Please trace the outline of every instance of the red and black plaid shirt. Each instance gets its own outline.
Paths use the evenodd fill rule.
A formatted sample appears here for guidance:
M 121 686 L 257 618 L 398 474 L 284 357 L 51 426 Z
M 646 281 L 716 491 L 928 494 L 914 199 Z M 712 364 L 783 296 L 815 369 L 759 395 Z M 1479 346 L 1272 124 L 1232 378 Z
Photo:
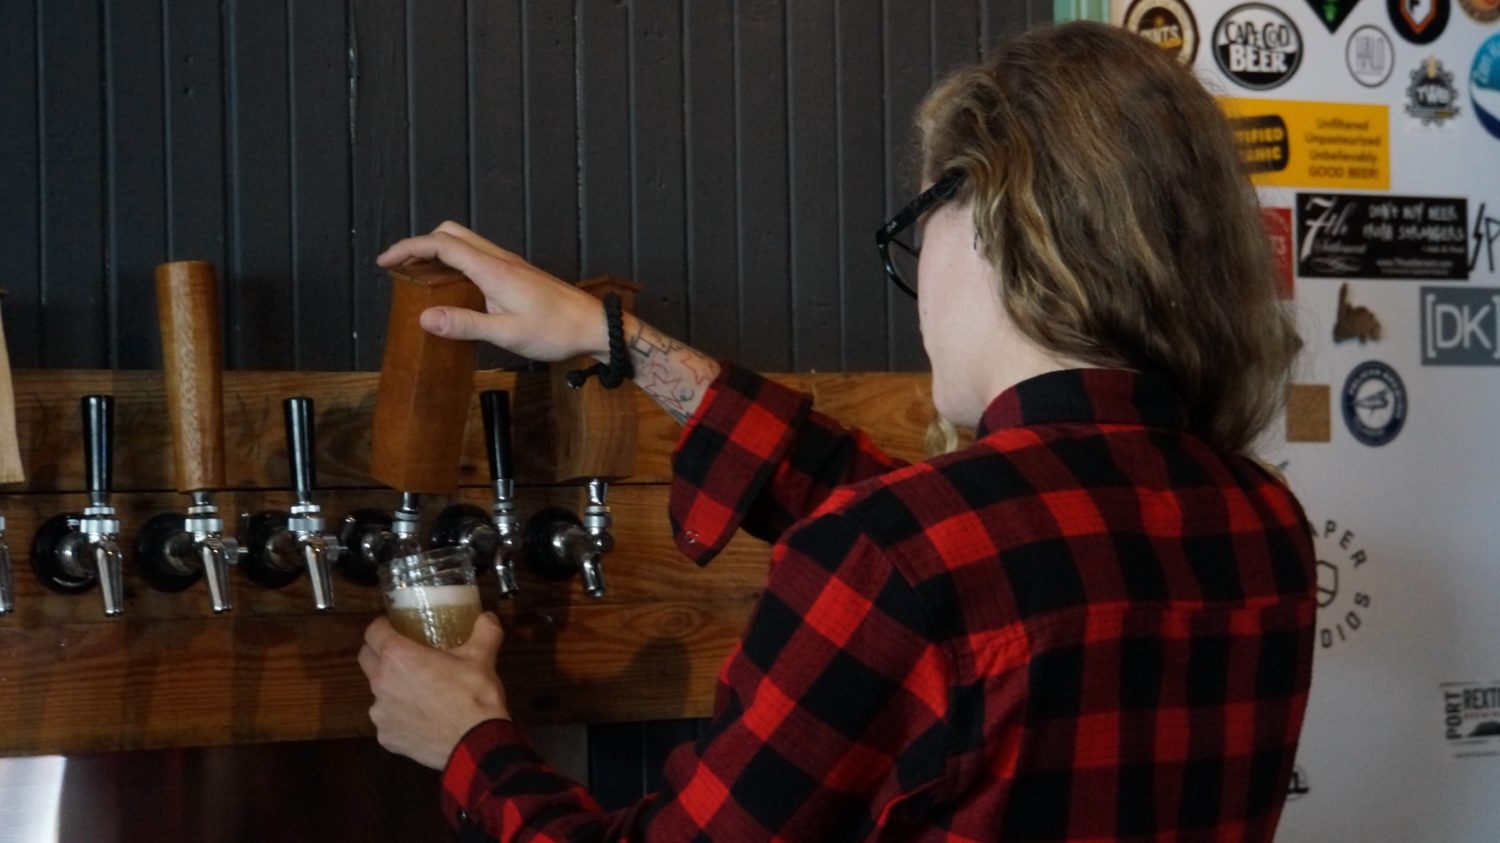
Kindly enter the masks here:
M 1270 840 L 1283 804 L 1309 689 L 1314 629 L 1314 557 L 1303 513 L 1287 488 L 1249 460 L 1218 453 L 1187 429 L 1182 406 L 1163 380 L 1116 370 L 1074 370 L 1035 377 L 1000 395 L 985 412 L 975 444 L 960 452 L 906 467 L 810 409 L 808 397 L 728 367 L 696 416 L 675 457 L 671 513 L 681 549 L 703 563 L 740 527 L 776 543 L 767 590 L 722 671 L 710 733 L 669 757 L 666 790 L 622 811 L 604 813 L 584 789 L 545 766 L 509 721 L 490 721 L 473 729 L 456 749 L 444 774 L 444 805 L 466 839 L 563 840 Z

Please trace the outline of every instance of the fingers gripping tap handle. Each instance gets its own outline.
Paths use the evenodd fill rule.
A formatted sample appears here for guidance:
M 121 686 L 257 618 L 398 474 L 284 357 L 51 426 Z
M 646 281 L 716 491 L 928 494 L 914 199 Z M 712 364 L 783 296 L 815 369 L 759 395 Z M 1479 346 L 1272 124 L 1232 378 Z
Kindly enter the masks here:
M 512 458 L 510 409 L 509 392 L 502 390 L 488 390 L 481 393 L 480 398 L 486 440 L 491 482 L 514 479 Z
M 84 432 L 87 488 L 95 503 L 102 503 L 112 489 L 113 397 L 108 395 L 95 394 L 83 397 L 81 404 Z
M 313 399 L 305 397 L 287 398 L 283 405 L 290 474 L 298 502 L 311 502 L 316 482 L 316 468 L 314 450 L 315 434 L 313 418 Z

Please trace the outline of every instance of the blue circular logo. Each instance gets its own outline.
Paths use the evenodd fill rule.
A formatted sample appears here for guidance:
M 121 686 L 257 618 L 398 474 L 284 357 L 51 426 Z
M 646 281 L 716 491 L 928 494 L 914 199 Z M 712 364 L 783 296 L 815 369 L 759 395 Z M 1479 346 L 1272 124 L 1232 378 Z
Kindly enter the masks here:
M 1408 401 L 1404 383 L 1394 369 L 1381 361 L 1367 361 L 1354 368 L 1346 380 L 1341 395 L 1343 416 L 1350 433 L 1363 444 L 1374 447 L 1382 446 L 1393 440 L 1403 428 L 1407 413 Z
M 1470 97 L 1477 117 L 1486 130 L 1496 138 L 1500 138 L 1500 34 L 1489 38 L 1477 52 L 1471 69 L 1470 82 Z

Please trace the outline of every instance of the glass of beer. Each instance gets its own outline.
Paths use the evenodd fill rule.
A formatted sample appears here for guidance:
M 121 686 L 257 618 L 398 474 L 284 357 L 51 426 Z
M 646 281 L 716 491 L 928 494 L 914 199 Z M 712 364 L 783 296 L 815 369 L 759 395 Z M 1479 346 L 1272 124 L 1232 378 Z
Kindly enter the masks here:
M 467 547 L 446 547 L 394 558 L 379 570 L 389 619 L 396 630 L 407 638 L 441 649 L 457 647 L 467 640 L 482 609 L 471 552 Z

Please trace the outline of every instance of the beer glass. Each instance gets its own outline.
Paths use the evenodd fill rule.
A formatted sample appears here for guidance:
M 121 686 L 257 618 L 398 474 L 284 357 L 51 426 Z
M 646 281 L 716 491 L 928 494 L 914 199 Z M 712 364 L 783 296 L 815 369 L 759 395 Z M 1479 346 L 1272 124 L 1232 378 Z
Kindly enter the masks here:
M 457 647 L 467 640 L 482 609 L 471 553 L 467 547 L 446 547 L 394 558 L 388 565 L 379 568 L 389 619 L 396 630 L 407 638 L 441 649 Z

